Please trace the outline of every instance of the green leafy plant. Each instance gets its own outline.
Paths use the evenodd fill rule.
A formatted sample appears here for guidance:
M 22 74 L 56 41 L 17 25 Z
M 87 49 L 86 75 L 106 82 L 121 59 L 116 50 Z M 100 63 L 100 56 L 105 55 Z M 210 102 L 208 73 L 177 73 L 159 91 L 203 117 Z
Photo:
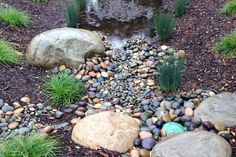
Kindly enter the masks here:
M 4 64 L 6 65 L 11 64 L 15 64 L 19 63 L 19 59 L 20 59 L 19 55 L 15 49 L 7 42 L 3 40 L 0 40 L 0 64 Z
M 64 105 L 68 105 L 78 99 L 83 91 L 84 91 L 83 84 L 82 82 L 77 80 L 73 75 L 69 75 L 69 74 L 65 72 L 60 72 L 62 73 L 54 74 L 48 79 L 44 85 L 44 89 L 46 94 L 49 96 L 52 103 L 57 105 L 59 104 Z
M 220 13 L 224 15 L 229 15 L 236 14 L 236 0 L 228 0 L 226 4 L 220 9 Z
M 171 57 L 162 63 L 161 64 L 159 68 L 159 77 L 160 87 L 163 92 L 175 92 L 180 83 L 181 77 L 182 72 L 184 68 L 184 59 L 182 58 L 177 60 L 172 57 Z
M 31 135 L 19 136 L 21 135 L 10 137 L 6 139 L 1 143 L 0 144 L 0 157 L 56 157 L 55 151 L 56 151 L 59 144 L 55 139 L 50 138 L 46 138 L 45 136 L 37 134 L 33 135 Z
M 10 27 L 15 27 L 28 26 L 31 22 L 30 17 L 24 12 L 16 9 L 12 7 L 0 7 L 0 20 L 6 24 L 7 25 L 12 26 Z
M 169 39 L 173 30 L 175 23 L 175 19 L 173 15 L 168 13 L 164 14 L 166 13 L 159 13 L 155 15 L 154 20 L 154 24 L 156 32 L 159 37 L 161 41 L 165 41 Z
M 186 5 L 188 1 L 186 0 L 175 0 L 174 5 L 176 17 L 177 15 L 178 17 L 184 14 L 186 7 Z
M 221 38 L 219 42 L 216 43 L 213 47 L 213 51 L 223 54 L 230 56 L 235 56 L 236 54 L 236 30 L 228 34 Z
M 68 27 L 76 28 L 77 27 L 77 23 L 79 20 L 79 15 L 82 9 L 84 8 L 85 4 L 86 1 L 84 0 L 74 0 L 73 2 L 69 3 L 66 7 L 66 12 L 65 16 L 66 22 Z

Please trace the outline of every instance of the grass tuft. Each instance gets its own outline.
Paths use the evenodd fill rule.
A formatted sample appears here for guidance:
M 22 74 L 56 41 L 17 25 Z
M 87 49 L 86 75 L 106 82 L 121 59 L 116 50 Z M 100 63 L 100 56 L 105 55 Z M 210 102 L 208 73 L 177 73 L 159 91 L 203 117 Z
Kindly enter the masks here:
M 35 134 L 35 135 L 16 136 L 5 139 L 1 144 L 0 142 L 0 156 L 3 157 L 56 157 L 55 151 L 57 150 L 57 147 L 59 144 L 55 139 L 47 138 L 41 135 L 39 135 Z
M 220 13 L 224 15 L 229 15 L 236 14 L 236 0 L 228 0 L 226 4 L 220 9 Z
M 231 56 L 231 57 L 236 55 L 236 30 L 228 34 L 221 38 L 219 42 L 216 43 L 213 47 L 213 51 L 217 52 L 221 54 L 225 54 L 226 55 Z
M 168 13 L 164 14 L 166 13 L 159 13 L 155 15 L 154 20 L 154 24 L 156 32 L 159 37 L 161 41 L 165 41 L 169 39 L 173 30 L 175 23 L 175 19 L 173 15 Z
M 186 0 L 175 0 L 174 6 L 175 10 L 176 17 L 177 15 L 178 17 L 183 15 L 185 13 L 186 7 L 188 1 Z
M 24 12 L 16 9 L 12 7 L 0 7 L 0 20 L 6 24 L 7 25 L 13 27 L 17 27 L 28 26 L 31 22 L 31 21 L 28 15 Z
M 175 92 L 177 89 L 180 83 L 181 77 L 182 72 L 184 68 L 184 59 L 182 58 L 177 60 L 172 57 L 162 63 L 159 68 L 159 77 L 160 87 L 163 92 Z
M 78 80 L 72 75 L 70 75 L 64 72 L 60 72 L 62 73 L 54 74 L 48 79 L 44 85 L 44 89 L 46 94 L 50 97 L 51 102 L 55 105 L 59 105 L 58 104 L 66 106 L 72 103 L 78 99 L 79 99 L 82 92 L 84 91 L 83 84 L 82 82 Z
M 19 55 L 18 55 L 16 50 L 7 42 L 3 40 L 0 40 L 0 64 L 8 65 L 9 64 L 15 64 L 19 63 L 19 59 L 20 59 Z
M 66 7 L 66 12 L 65 16 L 66 22 L 68 27 L 76 28 L 77 27 L 77 23 L 79 20 L 79 15 L 81 11 L 84 7 L 86 2 L 85 0 L 74 0 L 73 2 L 69 3 Z

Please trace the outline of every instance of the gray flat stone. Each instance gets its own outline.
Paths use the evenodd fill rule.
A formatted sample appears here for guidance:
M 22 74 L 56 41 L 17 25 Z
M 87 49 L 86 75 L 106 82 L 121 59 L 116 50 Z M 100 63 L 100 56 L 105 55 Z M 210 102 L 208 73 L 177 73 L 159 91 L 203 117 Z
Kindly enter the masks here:
M 229 143 L 224 139 L 218 135 L 216 134 L 205 131 L 190 131 L 192 132 L 187 132 L 180 134 L 162 142 L 161 142 L 154 146 L 152 150 L 152 157 L 231 157 L 232 153 L 231 147 Z
M 227 92 L 225 92 L 208 98 L 202 102 L 196 110 L 195 109 L 194 115 L 199 117 L 203 120 L 201 121 L 209 121 L 214 124 L 217 123 L 222 123 L 227 127 L 229 127 L 236 126 L 236 94 Z

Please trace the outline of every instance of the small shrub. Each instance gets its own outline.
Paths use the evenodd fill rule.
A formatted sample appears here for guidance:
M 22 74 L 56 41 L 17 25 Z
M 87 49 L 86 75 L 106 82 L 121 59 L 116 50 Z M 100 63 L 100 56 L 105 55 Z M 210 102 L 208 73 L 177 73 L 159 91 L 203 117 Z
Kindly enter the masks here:
M 187 0 L 175 0 L 174 6 L 175 10 L 176 17 L 177 15 L 178 17 L 183 15 L 185 11 L 187 2 Z
M 0 20 L 2 21 L 7 25 L 12 26 L 10 27 L 15 27 L 28 26 L 31 22 L 31 21 L 29 17 L 25 12 L 18 10 L 12 7 L 0 7 Z
M 221 38 L 219 42 L 216 43 L 213 47 L 213 51 L 223 54 L 225 54 L 229 56 L 235 56 L 236 54 L 236 30 L 226 35 L 222 38 Z
M 76 79 L 75 77 L 64 72 L 61 73 L 55 74 L 54 74 L 47 80 L 44 86 L 45 93 L 49 96 L 53 104 L 69 105 L 69 104 L 73 102 L 77 99 L 80 98 L 80 94 L 84 91 L 82 82 L 77 80 Z
M 85 4 L 86 1 L 84 0 L 74 0 L 74 2 L 69 3 L 66 7 L 66 13 L 65 17 L 66 21 L 68 27 L 76 28 L 77 27 L 77 23 L 79 20 L 79 15 L 82 9 L 84 8 Z
M 236 0 L 228 0 L 228 2 L 220 9 L 220 13 L 224 15 L 229 15 L 236 14 Z
M 159 77 L 160 87 L 163 92 L 175 92 L 180 83 L 181 77 L 182 72 L 184 68 L 184 59 L 182 58 L 177 60 L 172 57 L 170 58 L 160 65 L 159 70 Z
M 0 40 L 0 64 L 6 64 L 4 65 L 11 64 L 15 64 L 19 63 L 19 56 L 14 48 L 7 42 L 3 40 Z
M 44 137 L 44 136 L 35 134 L 37 135 L 14 136 L 4 140 L 1 144 L 0 142 L 0 156 L 3 157 L 56 157 L 55 151 L 57 150 L 57 147 L 59 143 L 56 140 Z
M 156 32 L 159 37 L 161 41 L 165 41 L 169 39 L 173 30 L 175 23 L 175 19 L 173 15 L 168 13 L 167 14 L 163 13 L 159 13 L 155 15 L 154 20 L 154 24 Z

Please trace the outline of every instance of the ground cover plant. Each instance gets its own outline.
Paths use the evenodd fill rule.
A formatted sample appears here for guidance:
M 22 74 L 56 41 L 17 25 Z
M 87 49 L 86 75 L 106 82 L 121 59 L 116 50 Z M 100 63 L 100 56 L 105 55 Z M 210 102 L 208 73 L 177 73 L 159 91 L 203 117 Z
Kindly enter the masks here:
M 13 27 L 17 27 L 28 26 L 31 22 L 30 17 L 23 11 L 21 11 L 12 7 L 0 7 L 0 20 L 6 24 L 7 25 Z
M 181 77 L 182 72 L 184 68 L 184 59 L 181 59 L 183 58 L 177 60 L 172 57 L 171 57 L 165 61 L 160 65 L 159 70 L 159 77 L 160 87 L 163 92 L 175 92 L 177 89 L 180 83 Z
M 236 14 L 236 0 L 228 0 L 224 6 L 220 9 L 220 13 L 224 15 L 229 15 Z
M 154 18 L 154 25 L 156 32 L 159 37 L 161 41 L 165 41 L 169 39 L 173 30 L 175 23 L 175 19 L 173 15 L 169 13 L 157 13 Z
M 36 134 L 34 135 L 24 135 L 26 136 L 21 135 L 10 137 L 6 139 L 1 143 L 0 144 L 0 157 L 56 157 L 56 155 L 55 153 L 59 144 L 55 139 L 49 138 L 44 137 L 46 136 Z
M 226 35 L 220 39 L 221 40 L 217 42 L 213 47 L 213 51 L 230 56 L 235 56 L 236 54 L 236 30 Z
M 84 90 L 82 86 L 83 86 L 83 83 L 81 81 L 75 80 L 77 79 L 73 76 L 65 72 L 60 72 L 62 73 L 54 74 L 48 79 L 44 85 L 44 88 L 45 92 L 49 97 L 52 103 L 56 105 L 60 104 L 61 105 L 68 105 L 78 99 L 81 95 Z
M 176 16 L 180 16 L 184 14 L 186 8 L 187 0 L 175 0 L 174 4 L 175 12 Z
M 14 48 L 7 42 L 3 40 L 0 40 L 0 64 L 8 65 L 9 64 L 15 64 L 19 63 L 19 56 Z

